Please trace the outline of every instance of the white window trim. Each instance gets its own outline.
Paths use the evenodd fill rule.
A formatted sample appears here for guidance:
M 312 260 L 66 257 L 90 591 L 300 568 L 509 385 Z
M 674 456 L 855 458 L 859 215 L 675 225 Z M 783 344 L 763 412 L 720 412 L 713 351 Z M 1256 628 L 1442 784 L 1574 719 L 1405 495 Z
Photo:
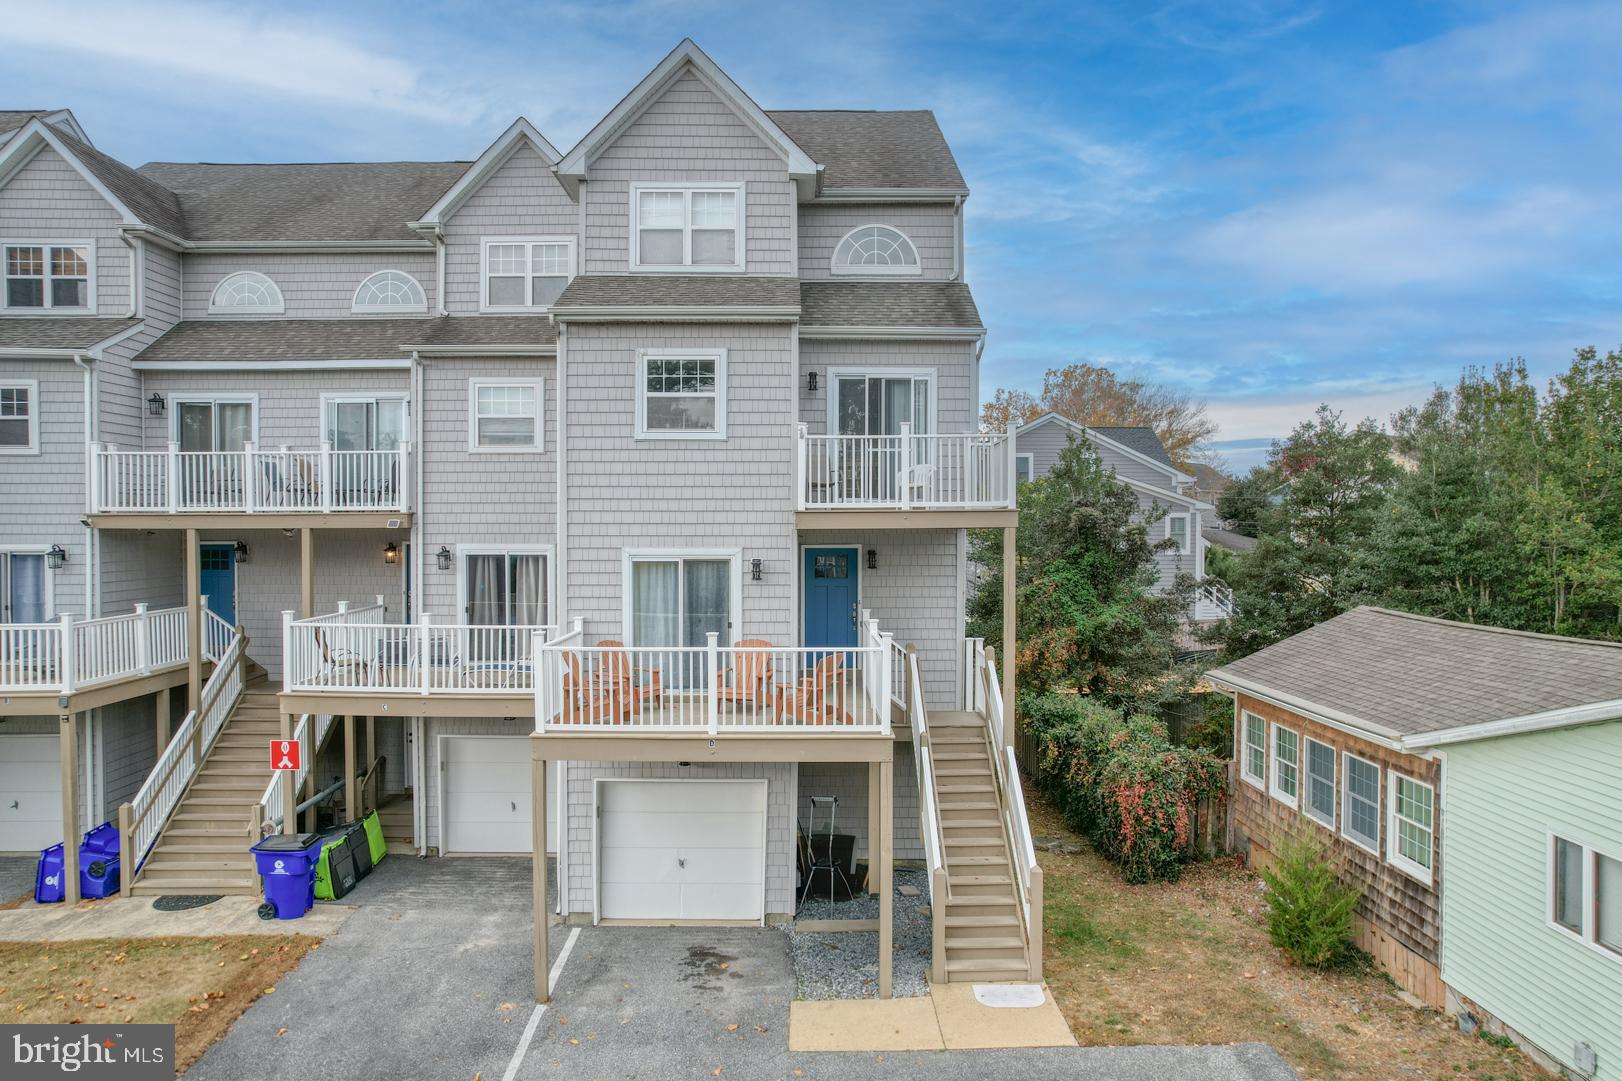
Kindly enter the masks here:
M 1015 453 L 1016 463 L 1024 460 L 1027 464 L 1027 483 L 1036 479 L 1034 473 L 1034 452 L 1026 452 L 1024 453 Z M 1016 464 L 1016 480 L 1018 476 L 1018 470 Z M 933 386 L 932 389 L 932 400 L 933 398 Z
M 1178 545 L 1177 550 L 1180 554 L 1190 554 L 1193 545 L 1192 532 L 1193 521 L 1191 515 L 1187 513 L 1170 513 L 1165 516 L 1165 532 L 1166 538 L 1175 540 L 1172 529 L 1172 521 L 1181 520 L 1184 524 L 1184 534 L 1183 541 Z
M 1301 804 L 1303 812 L 1307 817 L 1334 832 L 1339 806 L 1340 789 L 1339 784 L 1339 753 L 1333 744 L 1304 735 L 1302 749 L 1302 765 L 1300 782 L 1302 799 Z M 1333 756 L 1333 766 L 1330 780 L 1332 787 L 1332 807 L 1327 821 L 1317 813 L 1311 802 L 1311 785 L 1312 779 L 1310 771 L 1311 749 L 1313 745 L 1328 748 Z
M 1545 916 L 1547 925 L 1561 936 L 1622 965 L 1622 954 L 1598 940 L 1598 860 L 1601 856 L 1622 863 L 1622 849 L 1592 844 L 1584 831 L 1555 826 L 1546 830 L 1546 909 Z M 1575 931 L 1562 925 L 1555 919 L 1556 871 L 1555 843 L 1558 838 L 1578 847 L 1581 852 L 1582 878 L 1580 908 L 1584 918 L 1581 928 Z
M 660 183 L 634 183 L 629 186 L 628 222 L 629 226 L 629 269 L 633 272 L 656 273 L 738 273 L 746 271 L 746 186 L 744 182 Z M 679 264 L 642 264 L 640 256 L 640 228 L 639 209 L 641 192 L 674 191 L 688 194 L 705 191 L 728 191 L 736 193 L 736 258 L 732 264 L 706 264 L 696 265 L 691 262 L 691 199 L 684 199 L 683 248 L 683 262 Z
M 727 436 L 727 350 L 723 348 L 680 349 L 676 348 L 650 348 L 637 350 L 636 379 L 636 422 L 635 438 L 640 441 L 689 440 L 725 440 Z M 716 402 L 715 427 L 713 431 L 679 431 L 649 430 L 646 421 L 646 362 L 651 359 L 707 359 L 715 361 L 716 379 Z
M 622 639 L 628 648 L 635 648 L 632 594 L 633 563 L 646 561 L 651 562 L 685 560 L 729 560 L 729 618 L 732 642 L 736 642 L 743 637 L 742 608 L 743 583 L 742 578 L 743 554 L 741 549 L 630 548 L 622 550 Z
M 413 275 L 397 268 L 383 268 L 366 276 L 358 286 L 352 299 L 351 312 L 355 314 L 424 314 L 428 311 L 427 293 L 420 280 Z M 373 279 L 386 274 L 395 274 L 409 279 L 423 296 L 422 304 L 397 305 L 393 304 L 361 304 L 359 298 L 361 293 Z
M 1436 850 L 1436 825 L 1439 816 L 1434 786 L 1391 768 L 1387 772 L 1387 815 L 1386 830 L 1389 843 L 1386 847 L 1386 862 L 1410 877 L 1427 885 L 1433 882 L 1433 870 L 1418 864 L 1402 855 L 1398 841 L 1397 824 L 1399 820 L 1397 790 L 1399 781 L 1405 781 L 1429 791 L 1432 821 L 1428 831 L 1430 836 L 1429 845 L 1431 858 L 1434 865 Z
M 40 454 L 40 413 L 39 384 L 37 380 L 19 379 L 9 379 L 0 380 L 0 389 L 19 389 L 28 391 L 29 412 L 28 417 L 28 442 L 26 446 L 8 447 L 0 447 L 0 455 L 31 455 L 36 456 Z
M 397 401 L 403 403 L 405 411 L 405 432 L 401 442 L 409 442 L 412 429 L 411 425 L 412 417 L 409 397 L 405 392 L 360 390 L 345 392 L 323 392 L 320 396 L 321 411 L 320 418 L 320 442 L 326 443 L 329 411 L 334 405 L 342 403 L 379 403 L 387 401 Z
M 168 394 L 168 440 L 178 445 L 180 441 L 181 404 L 249 404 L 251 408 L 252 426 L 252 441 L 256 447 L 260 446 L 259 431 L 260 418 L 259 397 L 258 393 L 242 394 L 173 391 Z M 324 434 L 324 416 L 318 419 L 318 432 L 317 447 L 321 441 L 320 435 Z
M 1266 719 L 1250 711 L 1246 710 L 1241 712 L 1240 723 L 1240 746 L 1242 751 L 1239 771 L 1242 780 L 1259 790 L 1266 791 L 1266 777 L 1270 755 L 1270 731 Z M 1248 740 L 1248 726 L 1251 719 L 1258 721 L 1261 725 L 1263 761 L 1263 773 L 1259 775 L 1251 774 L 1248 769 L 1248 751 L 1250 747 Z
M 1299 808 L 1302 773 L 1301 766 L 1303 746 L 1301 733 L 1296 729 L 1274 722 L 1269 725 L 1268 738 L 1268 791 L 1273 798 L 1293 808 Z M 1296 760 L 1296 792 L 1293 797 L 1282 791 L 1278 785 L 1278 770 L 1281 760 L 1278 755 L 1277 736 L 1278 732 L 1287 732 L 1295 736 L 1297 745 Z
M 825 431 L 830 435 L 838 432 L 838 381 L 843 378 L 896 378 L 927 379 L 929 386 L 929 433 L 913 433 L 918 434 L 932 434 L 938 432 L 938 369 L 921 367 L 830 367 L 827 371 L 828 386 Z
M 1351 787 L 1347 778 L 1352 760 L 1375 768 L 1379 781 L 1376 786 L 1377 793 L 1384 791 L 1383 769 L 1377 761 L 1343 750 L 1340 754 L 1339 779 L 1340 791 L 1338 811 L 1340 820 L 1339 835 L 1358 847 L 1373 854 L 1377 857 L 1381 855 L 1381 838 L 1377 837 L 1372 848 L 1366 841 L 1350 832 L 1349 827 L 1352 817 L 1346 810 L 1345 801 L 1351 798 Z M 1382 819 L 1378 805 L 1375 817 L 1378 830 Z
M 921 254 L 916 243 L 911 236 L 897 226 L 882 222 L 868 222 L 850 229 L 836 242 L 830 255 L 830 275 L 844 277 L 872 277 L 921 276 L 923 272 Z M 839 250 L 855 232 L 872 228 L 887 229 L 902 237 L 911 249 L 917 262 L 910 266 L 853 266 L 837 262 Z
M 467 595 L 467 557 L 474 555 L 540 555 L 545 557 L 546 577 L 546 611 L 551 626 L 560 626 L 555 606 L 556 594 L 555 586 L 556 562 L 555 545 L 494 544 L 457 544 L 454 550 L 457 580 L 456 587 L 456 623 L 469 626 L 468 615 L 469 599 Z
M 473 454 L 536 455 L 544 453 L 545 447 L 544 415 L 545 411 L 544 378 L 529 379 L 487 378 L 469 378 L 467 395 L 468 411 L 468 451 Z M 535 442 L 530 446 L 481 446 L 478 442 L 478 390 L 485 386 L 498 387 L 529 387 L 534 389 L 536 405 L 535 428 Z
M 97 277 L 97 247 L 95 241 L 87 239 L 70 240 L 60 239 L 51 240 L 7 238 L 0 242 L 0 311 L 39 314 L 56 312 L 75 315 L 96 314 L 98 310 Z M 43 281 L 43 304 L 38 307 L 9 305 L 9 290 L 5 288 L 6 270 L 4 249 L 12 247 L 78 247 L 87 249 L 86 305 L 69 307 L 56 307 L 51 304 L 50 287 L 51 280 L 49 251 L 46 252 Z
M 551 311 L 551 305 L 496 305 L 489 301 L 489 247 L 495 244 L 566 244 L 568 251 L 568 265 L 566 283 L 578 275 L 578 239 L 572 235 L 535 235 L 531 236 L 480 236 L 480 313 L 538 313 Z M 538 275 L 529 270 L 526 274 L 526 295 L 533 296 L 532 279 Z
M 210 315 L 233 316 L 278 315 L 286 313 L 285 297 L 278 283 L 262 272 L 250 270 L 240 270 L 228 273 L 218 280 L 211 291 L 207 310 Z M 277 299 L 274 304 L 245 305 L 218 305 L 217 300 L 220 289 L 231 280 L 242 277 L 251 277 L 262 279 L 274 292 Z

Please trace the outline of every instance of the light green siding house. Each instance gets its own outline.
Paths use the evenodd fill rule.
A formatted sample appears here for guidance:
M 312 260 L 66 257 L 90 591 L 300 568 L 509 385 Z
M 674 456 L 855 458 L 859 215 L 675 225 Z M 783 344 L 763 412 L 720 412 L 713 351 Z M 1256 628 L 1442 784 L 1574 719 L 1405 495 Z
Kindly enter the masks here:
M 1462 742 L 1445 746 L 1442 855 L 1448 881 L 1442 896 L 1442 976 L 1461 1009 L 1497 1022 L 1571 1072 L 1601 1079 L 1622 1079 L 1622 719 Z

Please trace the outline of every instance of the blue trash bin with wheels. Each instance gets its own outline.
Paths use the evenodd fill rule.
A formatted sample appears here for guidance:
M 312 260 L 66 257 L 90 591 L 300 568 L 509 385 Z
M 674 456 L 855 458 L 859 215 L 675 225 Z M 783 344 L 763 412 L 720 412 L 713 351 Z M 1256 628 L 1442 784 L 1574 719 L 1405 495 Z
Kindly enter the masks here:
M 263 879 L 265 901 L 260 907 L 259 913 L 262 919 L 294 919 L 302 917 L 314 904 L 315 866 L 321 848 L 321 835 L 314 833 L 275 834 L 252 846 L 257 871 Z
M 41 851 L 36 874 L 36 887 L 34 895 L 37 904 L 61 903 L 65 897 L 65 858 L 64 845 L 59 843 Z
M 103 823 L 85 834 L 79 852 L 81 896 L 87 899 L 100 899 L 117 892 L 120 882 L 120 840 L 117 827 L 110 823 Z

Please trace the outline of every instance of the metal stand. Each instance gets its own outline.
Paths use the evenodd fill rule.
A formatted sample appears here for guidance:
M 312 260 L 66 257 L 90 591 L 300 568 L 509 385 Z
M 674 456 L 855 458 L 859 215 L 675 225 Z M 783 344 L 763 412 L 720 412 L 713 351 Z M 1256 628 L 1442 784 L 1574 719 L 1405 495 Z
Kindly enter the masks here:
M 834 838 L 836 830 L 837 808 L 839 800 L 837 796 L 811 796 L 810 801 L 809 827 L 807 833 L 809 841 L 811 862 L 799 902 L 802 907 L 813 884 L 816 871 L 825 870 L 828 876 L 830 903 L 837 899 L 834 887 L 835 876 L 844 887 L 847 897 L 852 892 L 843 872 L 836 862 L 834 851 Z M 814 845 L 819 809 L 826 810 L 826 844 L 822 855 L 817 853 Z

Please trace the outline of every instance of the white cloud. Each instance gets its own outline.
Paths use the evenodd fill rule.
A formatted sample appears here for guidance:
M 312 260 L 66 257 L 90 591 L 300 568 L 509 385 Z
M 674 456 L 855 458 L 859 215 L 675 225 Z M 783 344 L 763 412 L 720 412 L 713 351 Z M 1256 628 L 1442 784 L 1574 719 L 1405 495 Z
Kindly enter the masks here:
M 1353 424 L 1367 417 L 1387 427 L 1393 415 L 1405 407 L 1423 402 L 1433 390 L 1431 383 L 1423 382 L 1385 388 L 1373 392 L 1347 393 L 1347 387 L 1326 386 L 1315 389 L 1322 393 L 1292 395 L 1287 397 L 1266 396 L 1211 399 L 1207 411 L 1220 427 L 1220 440 L 1227 441 L 1282 438 L 1301 422 L 1310 418 L 1320 404 L 1327 403 L 1343 413 L 1347 423 Z

